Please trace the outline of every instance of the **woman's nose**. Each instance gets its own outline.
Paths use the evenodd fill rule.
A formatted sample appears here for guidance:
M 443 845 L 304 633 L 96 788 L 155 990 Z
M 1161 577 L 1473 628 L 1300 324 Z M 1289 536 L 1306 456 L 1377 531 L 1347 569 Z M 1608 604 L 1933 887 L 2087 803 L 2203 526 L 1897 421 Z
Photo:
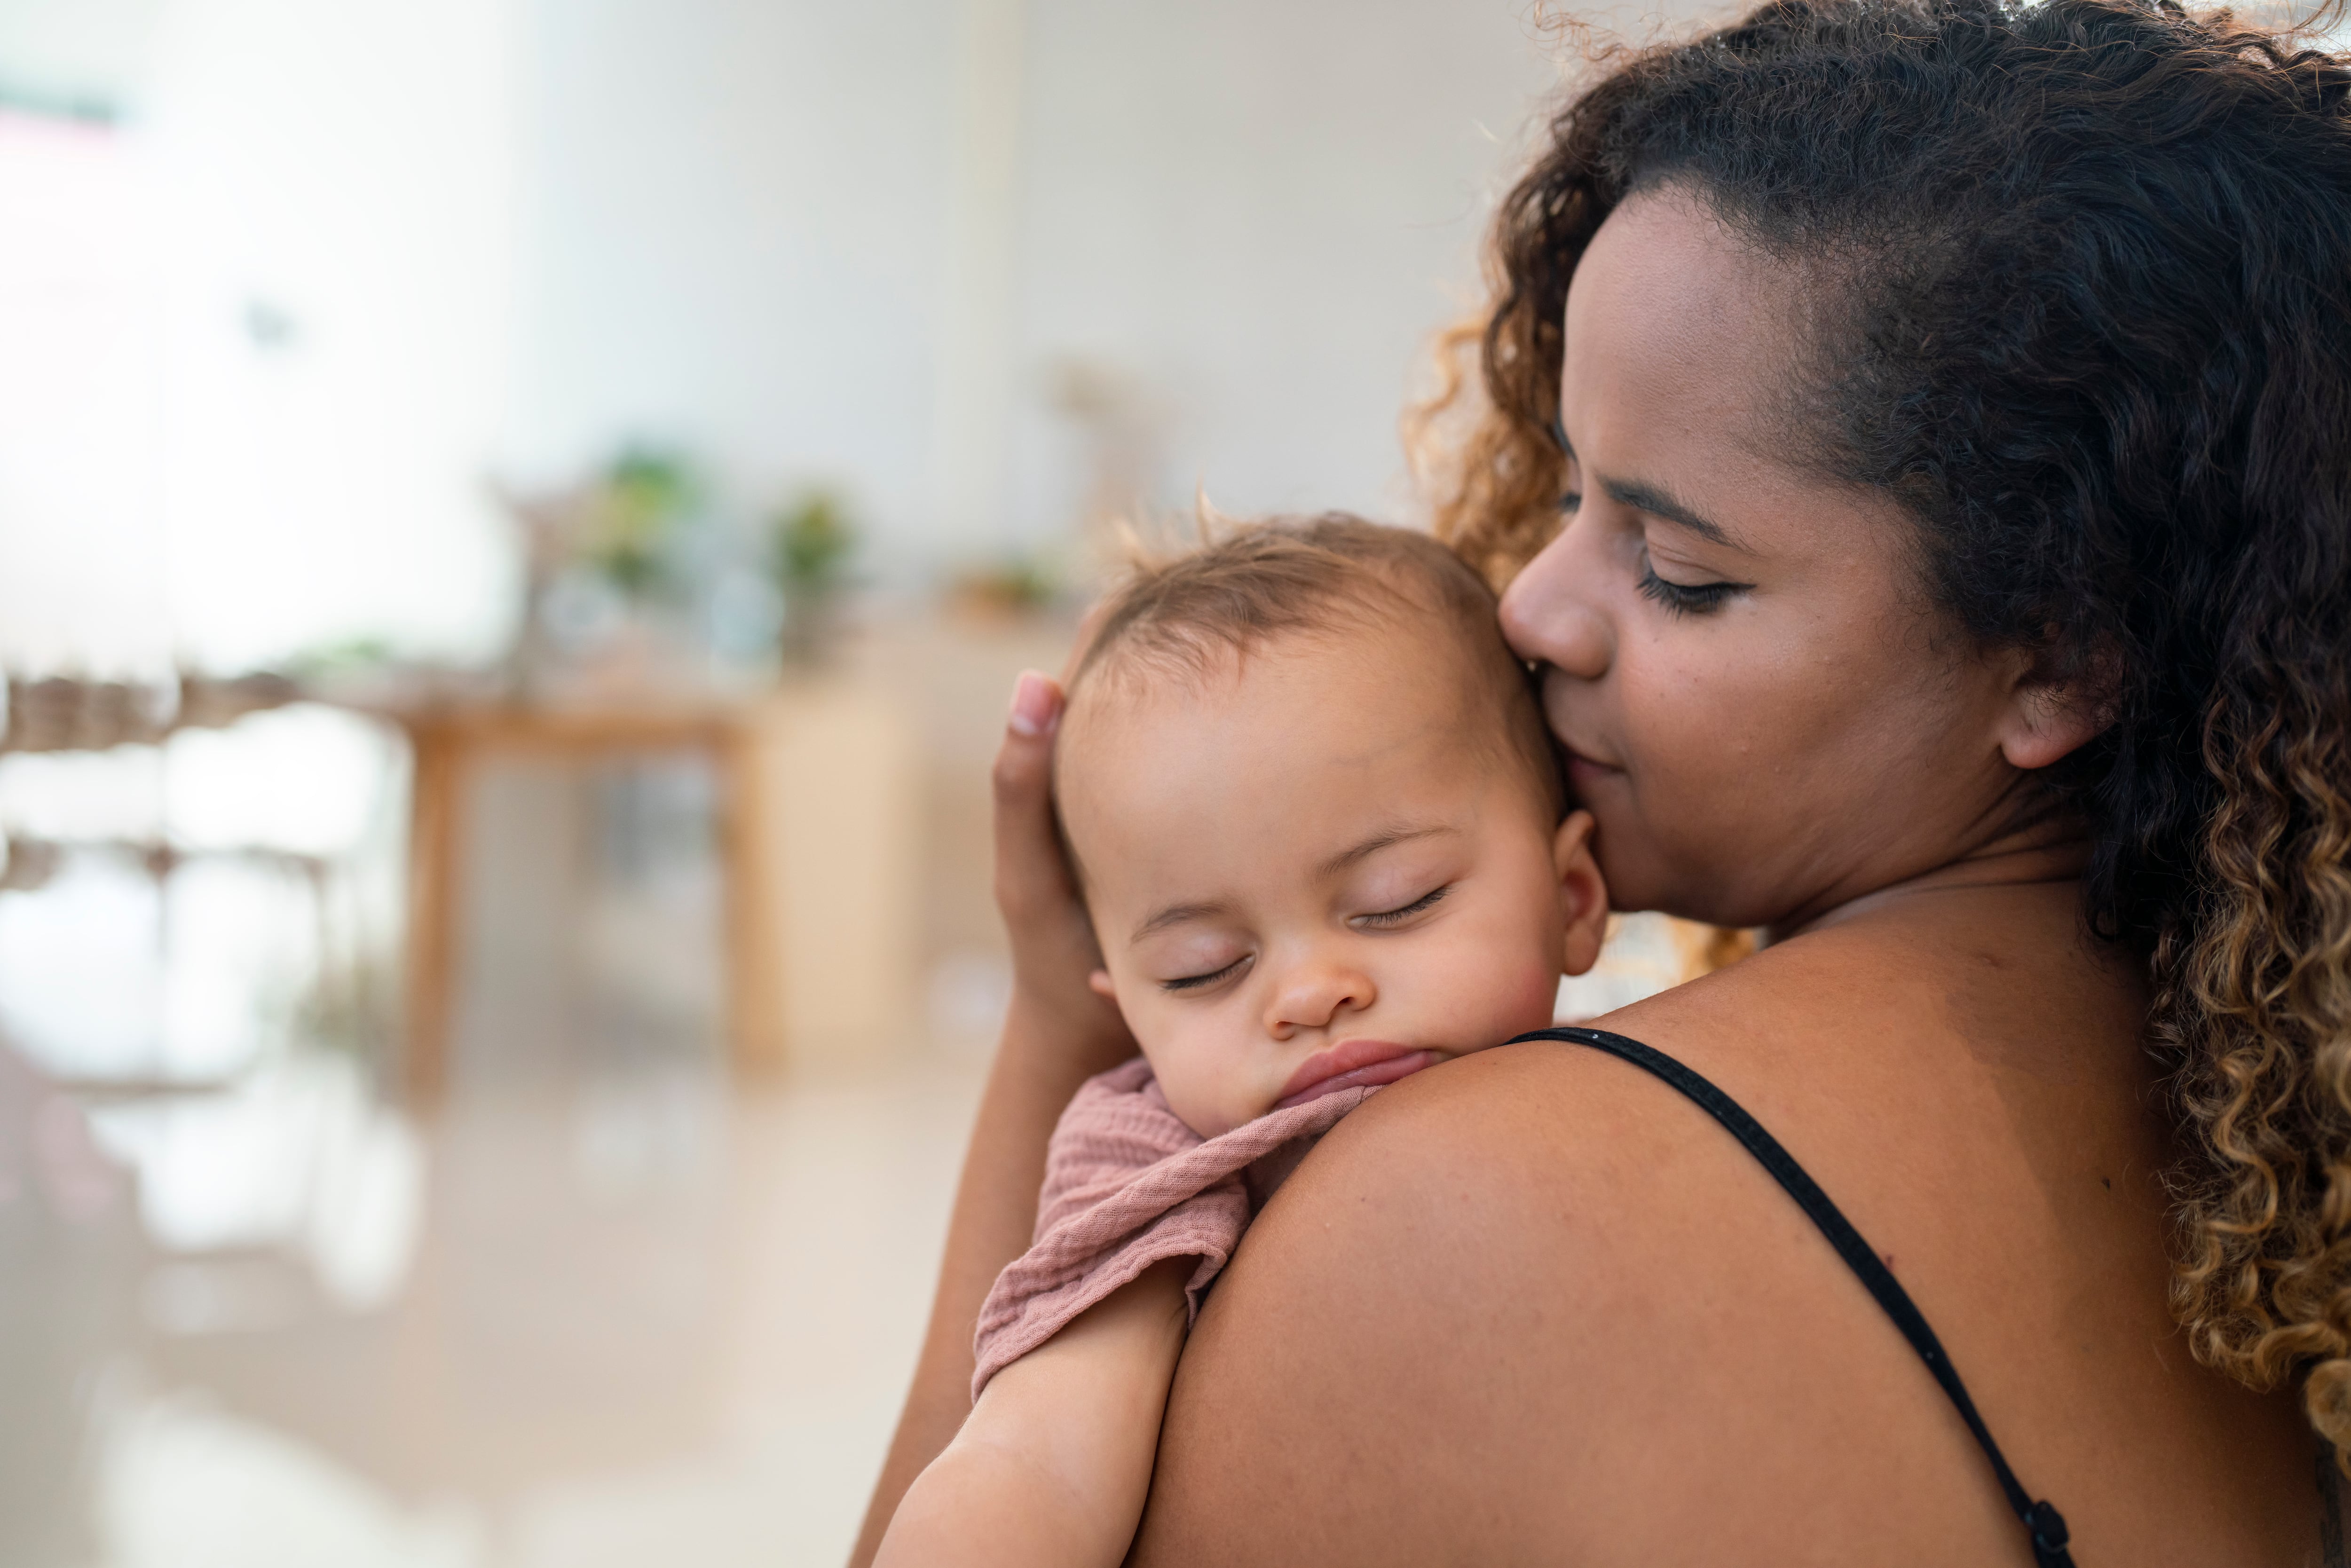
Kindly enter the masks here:
M 1593 681 L 1606 673 L 1613 656 L 1613 631 L 1603 611 L 1585 590 L 1601 579 L 1594 563 L 1583 559 L 1588 529 L 1579 528 L 1575 517 L 1572 519 L 1514 578 L 1501 597 L 1500 622 L 1509 643 L 1521 658 L 1549 664 L 1572 676 Z
M 1264 1016 L 1267 1031 L 1273 1039 L 1286 1040 L 1301 1029 L 1328 1029 L 1347 1010 L 1367 1009 L 1376 998 L 1376 989 L 1370 977 L 1349 965 L 1317 961 L 1295 965 L 1283 974 Z

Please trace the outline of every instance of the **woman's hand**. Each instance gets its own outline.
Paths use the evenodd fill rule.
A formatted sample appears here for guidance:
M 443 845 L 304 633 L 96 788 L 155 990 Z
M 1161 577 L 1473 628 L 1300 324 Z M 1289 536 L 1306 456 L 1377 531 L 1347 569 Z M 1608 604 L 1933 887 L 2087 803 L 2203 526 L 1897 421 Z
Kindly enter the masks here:
M 1057 831 L 1051 793 L 1052 753 L 1065 701 L 1060 685 L 1043 674 L 1030 670 L 1017 682 L 1004 739 L 993 769 L 996 899 L 1012 941 L 1014 975 L 1014 1014 L 1060 1041 L 1098 1071 L 1134 1053 L 1131 1038 L 1114 1006 L 1087 987 L 1086 978 L 1101 959 L 1075 875 Z

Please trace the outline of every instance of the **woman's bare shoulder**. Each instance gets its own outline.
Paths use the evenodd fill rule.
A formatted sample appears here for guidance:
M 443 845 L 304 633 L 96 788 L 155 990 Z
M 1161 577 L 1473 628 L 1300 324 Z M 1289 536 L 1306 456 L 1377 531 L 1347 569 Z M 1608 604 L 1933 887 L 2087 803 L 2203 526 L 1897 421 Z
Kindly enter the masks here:
M 1629 1063 L 1574 1044 L 1531 1042 L 1479 1052 L 1387 1089 L 1334 1130 L 1262 1214 L 1212 1295 L 1177 1370 L 1135 1563 L 1170 1563 L 1679 1561 L 1973 1563 L 2015 1556 L 2022 1542 L 1980 1453 L 1892 1324 L 1762 1167 L 1698 1108 Z M 2121 1096 L 2109 1084 L 2061 1082 L 1966 1051 L 1889 1050 L 1910 980 L 1842 985 L 1882 953 L 1825 943 L 1758 957 L 1597 1022 L 1698 1065 L 1783 1137 L 1920 1297 L 2021 1467 L 2129 1561 L 2294 1561 L 2252 1546 L 2307 1502 L 2269 1473 L 2307 1462 L 2293 1414 L 2212 1386 L 2176 1349 L 2161 1311 L 2161 1211 L 2119 1219 L 2091 1111 Z M 2020 1107 L 2039 1096 L 2066 1108 L 2064 1148 L 2039 1149 Z M 2262 1518 L 2227 1518 L 2227 1499 L 2262 1496 Z M 1949 993 L 1949 962 L 1918 970 Z
M 1533 1042 L 1478 1053 L 1388 1090 L 1337 1128 L 1258 1221 L 1202 1317 L 1177 1375 L 1137 1562 L 1575 1561 L 1591 1552 L 1675 1554 L 1694 1548 L 1680 1521 L 1659 1519 L 1658 1454 L 1708 1476 L 1711 1495 L 1776 1486 L 1796 1500 L 1822 1479 L 1755 1458 L 1756 1450 L 1836 1456 L 1854 1414 L 1789 1382 L 1790 1360 L 1834 1357 L 1837 1341 L 1868 1330 L 1866 1299 L 1821 1310 L 1802 1218 L 1727 1138 L 1691 1137 L 1690 1108 L 1635 1069 L 1587 1049 Z M 1744 1355 L 1750 1311 L 1795 1326 L 1771 1365 Z M 1980 1548 L 2001 1521 L 1968 1499 L 1947 1530 Z M 1931 1428 L 1907 1460 L 1961 1461 Z M 1856 1561 L 1897 1559 L 1916 1540 L 1866 1542 Z M 1762 1493 L 1732 1517 L 1778 1511 Z
M 1606 1135 L 1567 1136 L 1555 1113 L 1559 1098 L 1589 1087 L 1597 1116 L 1607 1089 L 1553 1046 L 1500 1047 L 1421 1074 L 1377 1096 L 1332 1132 L 1258 1219 L 1197 1323 L 1172 1392 L 1153 1496 L 1134 1560 L 1138 1563 L 1428 1562 L 1430 1542 L 1447 1541 L 1456 1560 L 1523 1559 L 1528 1540 L 1576 1523 L 1490 1469 L 1496 1431 L 1570 1428 L 1528 1406 L 1530 1390 L 1563 1390 L 1584 1382 L 1577 1364 L 1604 1289 L 1594 1228 L 1620 1205 L 1593 1199 L 1597 1186 L 1626 1179 L 1637 1166 L 1635 1152 Z M 1462 1513 L 1465 1499 L 1510 1494 L 1511 1505 Z

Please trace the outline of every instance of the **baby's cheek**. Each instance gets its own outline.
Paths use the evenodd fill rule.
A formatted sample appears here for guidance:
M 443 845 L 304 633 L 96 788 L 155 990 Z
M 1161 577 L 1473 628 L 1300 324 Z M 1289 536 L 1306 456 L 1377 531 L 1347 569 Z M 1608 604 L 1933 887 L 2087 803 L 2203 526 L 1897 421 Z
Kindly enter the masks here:
M 1528 954 L 1517 962 L 1499 967 L 1490 975 L 1483 995 L 1489 999 L 1484 1014 L 1489 1039 L 1479 1043 L 1498 1043 L 1520 1033 L 1549 1027 L 1553 1020 L 1559 985 L 1559 973 L 1543 954 Z
M 1456 953 L 1463 980 L 1472 977 L 1477 988 L 1459 1017 L 1476 1021 L 1483 1037 L 1471 1044 L 1494 1045 L 1526 1031 L 1550 1027 L 1553 1019 L 1563 955 L 1564 936 L 1556 886 L 1546 877 L 1533 874 L 1533 849 L 1522 862 L 1513 861 L 1508 872 L 1484 889 L 1490 896 L 1479 905 L 1479 920 L 1464 925 L 1459 936 L 1468 947 Z
M 1549 1027 L 1553 1023 L 1557 1009 L 1560 983 L 1560 974 L 1552 968 L 1531 969 L 1526 974 L 1525 988 L 1505 1037 Z
M 1196 1053 L 1168 1047 L 1155 1052 L 1146 1051 L 1160 1089 L 1179 1120 L 1203 1137 L 1214 1137 L 1250 1118 L 1247 1113 L 1236 1114 L 1229 1103 L 1235 1085 Z

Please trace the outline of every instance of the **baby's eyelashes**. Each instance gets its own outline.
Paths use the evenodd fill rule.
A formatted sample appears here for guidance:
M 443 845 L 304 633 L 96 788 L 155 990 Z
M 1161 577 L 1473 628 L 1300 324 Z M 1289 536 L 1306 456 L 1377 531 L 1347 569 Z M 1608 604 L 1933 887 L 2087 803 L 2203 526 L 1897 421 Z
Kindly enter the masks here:
M 1167 948 L 1155 948 L 1142 959 L 1144 973 L 1159 972 L 1155 983 L 1165 993 L 1197 995 L 1227 987 L 1251 971 L 1260 950 L 1254 943 L 1238 952 L 1225 941 L 1208 940 L 1206 933 L 1171 942 Z M 1440 882 L 1404 902 L 1344 916 L 1348 930 L 1360 934 L 1374 934 L 1411 928 L 1436 908 L 1459 885 L 1458 880 Z M 1369 885 L 1353 890 L 1364 903 L 1386 900 L 1413 886 L 1390 870 L 1368 880 Z
M 1253 956 L 1246 954 L 1210 972 L 1178 977 L 1162 981 L 1162 988 L 1172 992 L 1202 989 L 1238 977 L 1249 963 Z
M 1356 915 L 1349 923 L 1360 928 L 1386 929 L 1400 925 L 1433 908 L 1451 892 L 1454 884 L 1445 883 L 1405 904 L 1385 910 Z

